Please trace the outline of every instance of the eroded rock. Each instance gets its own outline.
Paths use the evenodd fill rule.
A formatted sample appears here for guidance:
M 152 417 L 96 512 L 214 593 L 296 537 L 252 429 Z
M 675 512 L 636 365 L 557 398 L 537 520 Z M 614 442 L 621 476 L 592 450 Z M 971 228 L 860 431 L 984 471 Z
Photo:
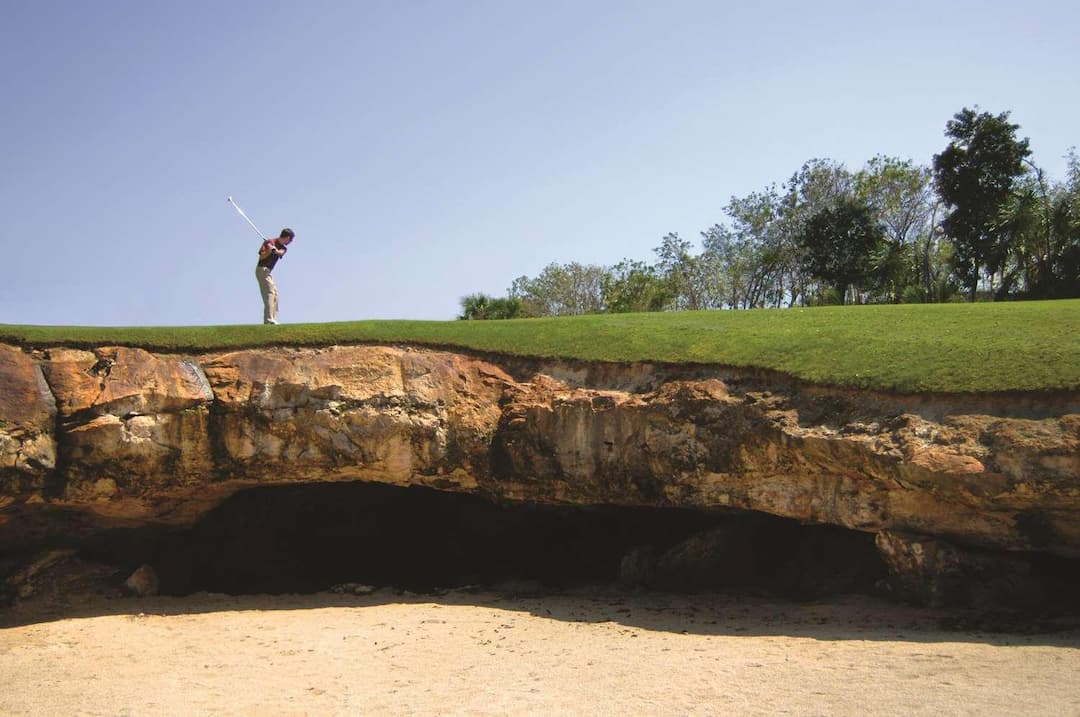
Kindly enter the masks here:
M 532 373 L 455 353 L 384 346 L 251 349 L 190 358 L 126 348 L 54 349 L 35 354 L 0 346 L 0 543 L 30 550 L 50 534 L 78 538 L 114 526 L 189 525 L 236 491 L 258 484 L 369 481 L 475 493 L 501 500 L 554 504 L 686 507 L 705 510 L 733 509 L 771 514 L 809 525 L 835 525 L 869 534 L 928 536 L 964 550 L 1038 551 L 1080 558 L 1080 412 L 1076 396 L 1022 397 L 1013 413 L 1005 396 L 981 404 L 967 396 L 950 413 L 946 398 L 866 397 L 850 391 L 831 391 L 705 367 L 679 372 L 634 364 L 621 384 L 617 367 L 590 368 L 555 362 L 549 373 L 539 361 Z M 675 557 L 640 554 L 623 566 L 628 582 L 654 582 L 679 561 Z M 945 560 L 905 570 L 928 586 L 943 581 Z M 899 567 L 904 549 L 879 542 Z M 597 376 L 603 387 L 585 385 Z
M 1044 608 L 1053 602 L 1054 582 L 1061 582 L 1058 574 L 1039 574 L 1037 562 L 1027 555 L 989 552 L 964 548 L 934 537 L 885 531 L 877 535 L 876 543 L 889 571 L 891 589 L 901 598 L 925 605 L 987 609 L 1013 609 L 1032 610 Z M 1069 592 L 1069 600 L 1076 593 L 1073 587 Z
M 209 410 L 214 397 L 197 362 L 186 358 L 155 355 L 141 349 L 103 348 L 92 352 L 67 349 L 50 350 L 43 364 L 46 378 L 56 397 L 61 423 L 61 475 L 63 500 L 98 500 L 142 495 L 185 485 L 194 485 L 211 480 L 213 473 L 209 436 Z M 109 480 L 114 489 L 102 492 L 101 480 Z
M 872 532 L 885 529 L 942 535 L 958 541 L 1005 549 L 1047 549 L 1080 557 L 1080 466 L 1077 462 L 1077 415 L 1024 420 L 978 415 L 953 416 L 939 424 L 915 414 L 855 418 L 852 407 L 836 407 L 850 422 L 821 423 L 821 409 L 797 394 L 734 392 L 721 380 L 672 381 L 647 394 L 573 388 L 545 377 L 511 389 L 493 446 L 493 480 L 502 492 L 517 499 L 738 508 Z
M 125 581 L 124 585 L 132 594 L 142 597 L 157 595 L 160 587 L 159 580 L 155 570 L 151 565 L 143 564 L 134 571 Z
M 54 399 L 45 382 L 39 365 L 31 356 L 16 348 L 0 345 L 0 507 L 5 499 L 41 491 L 47 478 L 56 467 L 56 447 L 54 433 L 56 408 Z
M 488 447 L 500 416 L 499 398 L 511 378 L 491 364 L 448 353 L 369 347 L 339 347 L 327 349 L 244 351 L 210 357 L 204 366 L 218 401 L 214 435 L 222 471 L 229 476 L 263 481 L 353 479 L 475 490 L 477 477 L 486 471 Z

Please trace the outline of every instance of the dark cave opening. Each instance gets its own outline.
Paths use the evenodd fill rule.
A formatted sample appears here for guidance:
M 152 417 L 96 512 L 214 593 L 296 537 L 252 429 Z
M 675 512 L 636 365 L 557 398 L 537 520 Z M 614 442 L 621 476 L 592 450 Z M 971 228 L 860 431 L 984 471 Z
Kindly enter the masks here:
M 181 595 L 202 591 L 242 594 L 313 593 L 348 583 L 421 591 L 514 582 L 552 590 L 599 584 L 688 592 L 716 589 L 752 590 L 803 598 L 870 590 L 887 573 L 871 534 L 830 526 L 809 526 L 775 516 L 747 512 L 611 506 L 559 506 L 495 502 L 482 497 L 416 487 L 404 488 L 372 483 L 329 483 L 252 488 L 238 493 L 187 530 L 141 534 L 115 533 L 84 548 L 84 553 L 115 564 L 148 562 L 157 573 L 162 594 Z

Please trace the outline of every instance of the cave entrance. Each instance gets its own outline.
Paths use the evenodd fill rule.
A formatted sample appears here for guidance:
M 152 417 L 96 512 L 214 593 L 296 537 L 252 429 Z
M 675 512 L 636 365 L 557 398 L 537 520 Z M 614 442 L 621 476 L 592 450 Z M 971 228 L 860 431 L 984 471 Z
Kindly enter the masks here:
M 416 487 L 404 488 L 372 483 L 329 483 L 252 488 L 238 493 L 187 530 L 161 535 L 145 546 L 164 593 L 181 596 L 202 590 L 234 594 L 319 592 L 347 582 L 420 591 L 521 581 L 552 589 L 611 583 L 667 590 L 756 589 L 800 597 L 869 590 L 886 572 L 870 534 L 828 526 L 805 526 L 791 520 L 747 512 L 711 512 L 672 508 L 551 506 L 493 502 L 481 497 Z

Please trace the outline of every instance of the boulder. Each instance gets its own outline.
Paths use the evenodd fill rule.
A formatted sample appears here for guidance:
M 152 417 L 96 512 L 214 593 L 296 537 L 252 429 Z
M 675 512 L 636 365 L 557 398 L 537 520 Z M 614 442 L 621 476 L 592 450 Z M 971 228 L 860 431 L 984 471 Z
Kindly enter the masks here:
M 124 585 L 134 596 L 144 597 L 157 595 L 159 590 L 159 579 L 153 567 L 147 564 L 143 564 L 132 573 L 125 581 Z
M 1040 574 L 1030 556 L 1021 554 L 995 553 L 965 548 L 934 537 L 885 531 L 876 536 L 877 545 L 889 571 L 888 587 L 899 597 L 923 605 L 938 607 L 969 607 L 991 610 L 1009 609 L 1028 610 L 1044 608 L 1048 605 L 1054 576 Z

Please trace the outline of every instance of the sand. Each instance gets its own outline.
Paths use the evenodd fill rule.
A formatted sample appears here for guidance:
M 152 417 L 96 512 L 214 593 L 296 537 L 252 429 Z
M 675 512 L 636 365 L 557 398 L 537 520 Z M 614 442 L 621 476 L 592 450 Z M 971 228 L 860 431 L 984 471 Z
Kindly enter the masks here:
M 1080 629 L 1020 635 L 940 627 L 943 615 L 857 596 L 810 604 L 732 595 L 621 594 L 598 590 L 556 595 L 458 591 L 435 596 L 380 590 L 369 595 L 233 596 L 203 594 L 181 598 L 73 598 L 61 604 L 29 602 L 0 612 L 0 711 L 3 715 L 563 715 L 722 715 L 726 714 L 865 715 L 1080 715 Z

